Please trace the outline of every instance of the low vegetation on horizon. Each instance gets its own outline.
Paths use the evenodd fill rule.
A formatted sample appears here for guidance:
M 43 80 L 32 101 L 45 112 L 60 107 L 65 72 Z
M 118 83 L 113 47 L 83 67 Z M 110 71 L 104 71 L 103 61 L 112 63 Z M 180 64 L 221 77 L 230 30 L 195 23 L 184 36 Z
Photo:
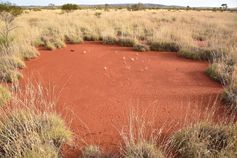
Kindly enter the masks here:
M 8 3 L 0 5 L 0 77 L 1 83 L 15 83 L 24 76 L 18 71 L 26 66 L 24 61 L 37 57 L 39 54 L 36 48 L 41 47 L 51 50 L 64 47 L 67 43 L 78 44 L 84 41 L 100 41 L 104 44 L 116 44 L 121 46 L 132 47 L 136 51 L 165 51 L 176 52 L 179 56 L 195 60 L 205 60 L 211 63 L 205 72 L 209 77 L 223 85 L 224 91 L 221 97 L 223 104 L 229 108 L 230 113 L 236 115 L 237 109 L 237 27 L 237 13 L 229 10 L 226 4 L 218 8 L 207 10 L 200 10 L 187 7 L 181 9 L 175 8 L 161 9 L 147 8 L 141 3 L 123 8 L 114 8 L 106 4 L 102 8 L 83 8 L 73 4 L 65 4 L 60 9 L 51 4 L 51 9 L 33 8 L 35 9 L 21 8 Z M 73 135 L 60 116 L 53 111 L 42 111 L 37 108 L 41 103 L 43 107 L 54 104 L 45 100 L 44 96 L 37 96 L 42 87 L 35 88 L 30 85 L 26 92 L 26 98 L 21 98 L 17 92 L 19 87 L 9 90 L 1 84 L 0 89 L 0 157 L 34 158 L 49 157 L 56 158 L 62 156 L 61 151 L 62 147 L 71 141 Z M 120 154 L 126 158 L 164 158 L 168 153 L 183 158 L 208 158 L 237 157 L 237 126 L 234 121 L 223 124 L 216 124 L 210 121 L 195 124 L 180 130 L 171 137 L 165 147 L 157 148 L 158 139 L 138 139 L 141 141 L 131 140 L 136 136 L 123 134 L 124 145 Z M 95 157 L 103 157 L 104 155 L 99 146 L 90 145 L 82 149 L 82 157 L 88 158 Z M 19 108 L 18 104 L 22 104 L 23 108 Z

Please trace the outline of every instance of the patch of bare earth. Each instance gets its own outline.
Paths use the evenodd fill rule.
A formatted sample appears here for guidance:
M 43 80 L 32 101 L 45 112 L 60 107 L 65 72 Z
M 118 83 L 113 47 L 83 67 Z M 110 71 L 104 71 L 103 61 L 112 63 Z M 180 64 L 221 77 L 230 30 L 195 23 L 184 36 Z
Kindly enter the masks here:
M 120 141 L 119 132 L 126 123 L 131 109 L 135 109 L 139 112 L 147 116 L 147 118 L 153 120 L 156 127 L 164 127 L 164 136 L 180 128 L 185 124 L 200 120 L 208 105 L 212 105 L 216 97 L 222 92 L 222 87 L 217 83 L 205 76 L 204 71 L 208 67 L 208 62 L 195 61 L 178 57 L 175 53 L 167 52 L 151 52 L 139 53 L 134 51 L 130 48 L 104 45 L 98 42 L 87 42 L 77 45 L 69 45 L 65 48 L 52 51 L 40 50 L 42 56 L 27 62 L 27 68 L 23 70 L 25 80 L 30 77 L 32 77 L 46 84 L 50 83 L 58 91 L 59 97 L 59 105 L 56 110 L 66 117 L 76 137 L 75 142 L 75 146 L 68 149 L 65 153 L 69 157 L 77 157 L 79 150 L 85 143 L 92 144 L 98 144 L 105 150 L 111 151 L 118 148 Z M 217 100 L 215 107 L 219 107 L 219 101 Z

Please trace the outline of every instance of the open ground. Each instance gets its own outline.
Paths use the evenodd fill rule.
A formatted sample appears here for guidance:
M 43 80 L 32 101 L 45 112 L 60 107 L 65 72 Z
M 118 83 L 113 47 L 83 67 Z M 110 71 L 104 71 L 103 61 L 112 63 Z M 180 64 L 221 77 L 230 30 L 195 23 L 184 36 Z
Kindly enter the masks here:
M 137 110 L 141 115 L 145 115 L 149 121 L 153 120 L 156 128 L 163 129 L 163 135 L 168 136 L 169 133 L 176 131 L 185 125 L 189 125 L 193 123 L 201 120 L 207 109 L 214 105 L 216 109 L 220 108 L 219 96 L 223 90 L 222 86 L 205 75 L 204 71 L 208 66 L 207 62 L 190 60 L 179 57 L 174 52 L 153 52 L 139 53 L 127 47 L 113 46 L 108 46 L 98 42 L 88 42 L 78 45 L 68 45 L 64 48 L 59 49 L 52 51 L 44 50 L 40 50 L 41 56 L 26 63 L 27 67 L 23 72 L 25 78 L 34 78 L 46 85 L 54 86 L 59 96 L 57 111 L 65 116 L 72 121 L 70 125 L 77 137 L 76 147 L 72 154 L 76 156 L 82 147 L 87 144 L 96 144 L 101 146 L 104 150 L 108 152 L 115 149 L 119 149 L 121 142 L 120 130 L 127 125 L 129 115 L 133 110 Z M 211 116 L 213 111 L 209 111 Z
M 135 158 L 162 158 L 166 157 L 195 158 L 208 158 L 237 157 L 237 125 L 236 121 L 237 101 L 237 68 L 236 64 L 237 18 L 235 10 L 228 10 L 225 4 L 222 9 L 208 10 L 193 10 L 189 8 L 159 9 L 146 9 L 140 4 L 132 8 L 96 8 L 86 8 L 79 10 L 77 5 L 66 5 L 60 9 L 21 8 L 7 4 L 0 4 L 0 78 L 1 82 L 0 91 L 0 157 L 33 158 L 57 158 L 61 157 L 70 158 L 93 158 L 112 157 Z

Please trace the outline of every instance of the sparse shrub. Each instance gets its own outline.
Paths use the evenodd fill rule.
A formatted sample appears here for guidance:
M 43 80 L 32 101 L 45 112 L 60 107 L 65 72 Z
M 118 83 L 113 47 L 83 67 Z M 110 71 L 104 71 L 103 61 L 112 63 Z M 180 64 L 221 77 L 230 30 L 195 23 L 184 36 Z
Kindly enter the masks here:
M 133 47 L 134 49 L 135 50 L 141 52 L 149 51 L 150 50 L 149 46 L 148 46 L 144 44 L 137 44 Z
M 1 3 L 0 1 L 0 13 L 3 12 L 7 12 L 13 15 L 13 16 L 17 16 L 23 13 L 23 9 L 20 7 L 14 5 L 10 3 Z
M 96 12 L 95 15 L 97 18 L 100 18 L 102 14 L 101 12 Z
M 0 107 L 4 106 L 11 98 L 11 94 L 8 89 L 0 85 Z
M 162 41 L 164 42 L 152 42 L 150 45 L 150 49 L 153 51 L 165 51 L 178 52 L 180 48 L 179 45 L 173 42 L 166 42 Z
M 66 4 L 62 5 L 61 9 L 64 11 L 69 12 L 79 9 L 78 5 L 74 4 Z
M 113 45 L 117 43 L 117 38 L 115 37 L 107 36 L 102 38 L 103 44 Z
M 145 8 L 144 4 L 140 3 L 132 5 L 126 9 L 130 10 L 128 11 L 135 11 L 144 10 Z
M 118 43 L 120 46 L 128 47 L 132 47 L 138 43 L 136 39 L 132 38 L 119 38 Z
M 93 145 L 88 145 L 90 146 L 86 146 L 82 151 L 82 158 L 101 158 L 102 157 L 102 153 L 101 149 L 97 146 Z
M 236 150 L 235 146 L 237 142 L 236 137 L 236 131 L 231 130 L 229 127 L 221 125 L 216 125 L 209 123 L 200 123 L 185 129 L 183 129 L 174 134 L 171 139 L 171 144 L 175 151 L 178 157 L 187 158 L 220 158 L 224 157 L 230 153 L 230 151 L 233 155 L 232 156 L 236 155 Z

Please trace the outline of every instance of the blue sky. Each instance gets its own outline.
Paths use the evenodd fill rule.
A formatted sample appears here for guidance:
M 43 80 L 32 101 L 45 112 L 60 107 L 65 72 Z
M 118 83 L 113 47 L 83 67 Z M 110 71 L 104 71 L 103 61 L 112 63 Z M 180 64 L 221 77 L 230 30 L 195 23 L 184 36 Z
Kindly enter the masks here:
M 139 3 L 137 2 L 146 3 L 152 3 L 170 5 L 179 5 L 186 6 L 188 5 L 192 7 L 208 6 L 213 7 L 219 7 L 221 4 L 226 3 L 227 3 L 229 7 L 237 7 L 237 0 L 88 0 L 90 1 L 86 0 L 37 0 L 39 1 L 33 0 L 8 0 L 9 2 L 14 3 L 18 5 L 49 5 L 47 4 L 52 3 L 58 5 L 59 5 L 67 3 L 86 4 L 102 4 L 109 3 L 107 4 L 116 3 Z M 5 0 L 0 0 L 0 1 L 4 1 Z

